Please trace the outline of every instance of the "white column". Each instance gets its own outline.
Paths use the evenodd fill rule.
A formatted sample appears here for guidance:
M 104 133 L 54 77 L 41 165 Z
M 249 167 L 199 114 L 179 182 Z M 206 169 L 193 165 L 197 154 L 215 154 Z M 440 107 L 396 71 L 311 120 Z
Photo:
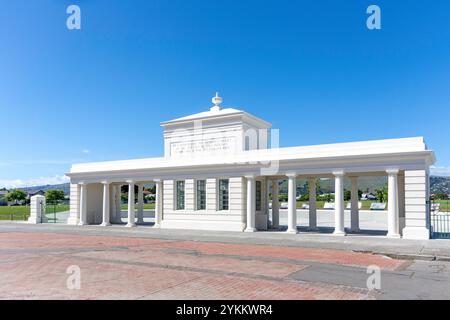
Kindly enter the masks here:
M 267 226 L 266 230 L 268 230 L 270 227 L 271 229 L 270 213 L 269 205 L 270 201 L 269 182 L 269 178 L 266 177 L 265 180 L 265 203 L 266 221 Z
M 274 229 L 278 229 L 279 227 L 279 198 L 278 200 L 279 193 L 279 189 L 278 180 L 273 178 L 272 183 L 272 228 Z
M 156 191 L 155 206 L 155 222 L 154 226 L 155 228 L 159 228 L 161 227 L 162 217 L 162 192 L 163 188 L 162 181 L 160 180 L 155 180 Z
M 351 178 L 350 176 L 351 184 L 351 232 L 358 232 L 360 231 L 359 224 L 359 204 L 358 183 L 358 177 L 354 176 L 352 176 Z
M 398 177 L 399 169 L 391 169 L 386 171 L 388 174 L 388 232 L 387 236 L 391 238 L 400 238 L 399 229 L 399 214 L 398 191 Z
M 129 227 L 134 227 L 136 226 L 135 221 L 135 195 L 134 186 L 135 186 L 133 181 L 129 181 L 128 183 L 129 187 L 128 194 L 128 222 L 126 226 Z
M 138 212 L 137 223 L 139 224 L 143 224 L 144 222 L 143 216 L 144 214 L 144 208 L 143 193 L 143 189 L 144 185 L 140 184 L 138 186 Z
M 107 182 L 102 182 L 103 186 L 103 220 L 101 226 L 110 226 L 110 200 L 109 195 L 110 197 L 110 193 L 109 186 L 111 185 Z
M 122 209 L 122 201 L 121 197 L 122 191 L 121 192 L 122 185 L 117 185 L 116 188 L 116 200 L 115 198 L 116 204 L 116 211 L 115 222 L 120 224 L 121 223 L 122 223 L 121 215 Z
M 84 183 L 80 183 L 80 217 L 79 224 L 80 226 L 87 225 L 87 185 Z
M 246 176 L 247 182 L 247 225 L 245 231 L 246 232 L 255 232 L 257 231 L 255 227 L 255 200 L 256 196 L 255 183 L 255 177 L 253 176 Z
M 296 202 L 296 174 L 291 173 L 293 174 L 287 174 L 288 180 L 288 228 L 287 233 L 291 233 L 295 234 L 298 233 L 297 229 L 297 225 Z
M 309 183 L 309 230 L 313 231 L 317 231 L 318 230 L 317 225 L 317 213 L 316 192 L 317 194 L 316 187 L 316 178 L 312 177 L 308 179 Z
M 332 172 L 335 177 L 335 228 L 334 235 L 346 235 L 344 227 L 344 190 L 343 185 L 344 171 L 339 171 L 337 172 Z
M 116 205 L 116 187 L 115 185 L 111 185 L 111 190 L 110 201 L 111 205 L 110 212 L 110 221 L 115 223 L 116 219 L 117 210 Z

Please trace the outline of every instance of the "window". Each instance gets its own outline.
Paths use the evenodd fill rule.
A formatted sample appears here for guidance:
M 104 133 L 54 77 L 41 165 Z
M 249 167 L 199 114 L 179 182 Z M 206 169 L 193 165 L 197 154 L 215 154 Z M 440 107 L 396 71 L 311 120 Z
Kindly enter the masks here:
M 256 181 L 256 187 L 255 185 L 256 190 L 256 194 L 255 201 L 256 199 L 255 210 L 257 211 L 261 211 L 261 207 L 262 193 L 262 185 L 261 181 Z
M 176 184 L 176 210 L 184 210 L 185 208 L 185 182 L 183 181 L 177 181 Z
M 220 179 L 219 182 L 219 200 L 219 211 L 229 210 L 229 180 L 227 179 Z
M 196 183 L 196 209 L 199 210 L 206 210 L 206 181 L 204 180 L 197 180 Z

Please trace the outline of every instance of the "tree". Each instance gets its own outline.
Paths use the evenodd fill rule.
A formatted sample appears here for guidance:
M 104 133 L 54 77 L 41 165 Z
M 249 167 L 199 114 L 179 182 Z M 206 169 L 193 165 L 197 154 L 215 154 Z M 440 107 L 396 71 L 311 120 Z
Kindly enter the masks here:
M 300 197 L 300 201 L 309 201 L 309 193 L 307 193 L 305 194 Z
M 65 199 L 65 195 L 63 190 L 49 190 L 45 192 L 45 197 L 47 202 L 50 203 L 55 203 L 61 200 L 63 200 Z
M 344 190 L 344 201 L 349 201 L 351 198 L 351 191 L 349 190 Z
M 321 181 L 320 179 L 316 179 L 316 196 L 319 196 L 321 193 L 321 184 L 320 180 Z
M 433 200 L 448 200 L 448 195 L 444 193 L 436 193 L 433 198 L 435 199 Z
M 27 195 L 24 191 L 20 190 L 13 190 L 8 193 L 7 193 L 5 197 L 6 201 L 15 203 L 22 202 L 26 200 Z
M 388 186 L 386 185 L 379 189 L 377 189 L 375 190 L 377 197 L 379 201 L 379 202 L 383 203 L 388 201 Z

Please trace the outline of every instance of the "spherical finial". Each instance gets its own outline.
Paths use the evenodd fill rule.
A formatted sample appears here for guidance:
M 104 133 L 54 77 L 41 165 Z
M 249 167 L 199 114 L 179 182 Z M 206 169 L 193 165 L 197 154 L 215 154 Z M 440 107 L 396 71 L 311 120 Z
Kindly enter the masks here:
M 216 96 L 212 98 L 212 103 L 213 101 L 214 105 L 211 109 L 211 111 L 217 111 L 221 110 L 220 104 L 224 101 L 223 100 L 221 97 L 220 98 L 218 92 L 216 92 Z

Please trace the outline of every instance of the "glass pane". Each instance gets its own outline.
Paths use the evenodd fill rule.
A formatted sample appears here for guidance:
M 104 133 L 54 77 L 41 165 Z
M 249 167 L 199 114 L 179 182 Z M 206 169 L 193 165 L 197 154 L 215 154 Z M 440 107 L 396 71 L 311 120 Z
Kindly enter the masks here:
M 184 181 L 177 181 L 176 190 L 176 209 L 179 210 L 184 210 L 185 208 L 185 185 Z
M 220 181 L 219 179 L 219 210 L 229 210 L 229 180 L 225 179 L 221 179 Z
M 197 180 L 197 188 L 196 192 L 197 198 L 197 210 L 206 210 L 206 181 L 204 180 Z
M 261 206 L 262 190 L 262 186 L 261 181 L 256 181 L 256 202 L 255 207 L 256 211 L 261 211 Z

